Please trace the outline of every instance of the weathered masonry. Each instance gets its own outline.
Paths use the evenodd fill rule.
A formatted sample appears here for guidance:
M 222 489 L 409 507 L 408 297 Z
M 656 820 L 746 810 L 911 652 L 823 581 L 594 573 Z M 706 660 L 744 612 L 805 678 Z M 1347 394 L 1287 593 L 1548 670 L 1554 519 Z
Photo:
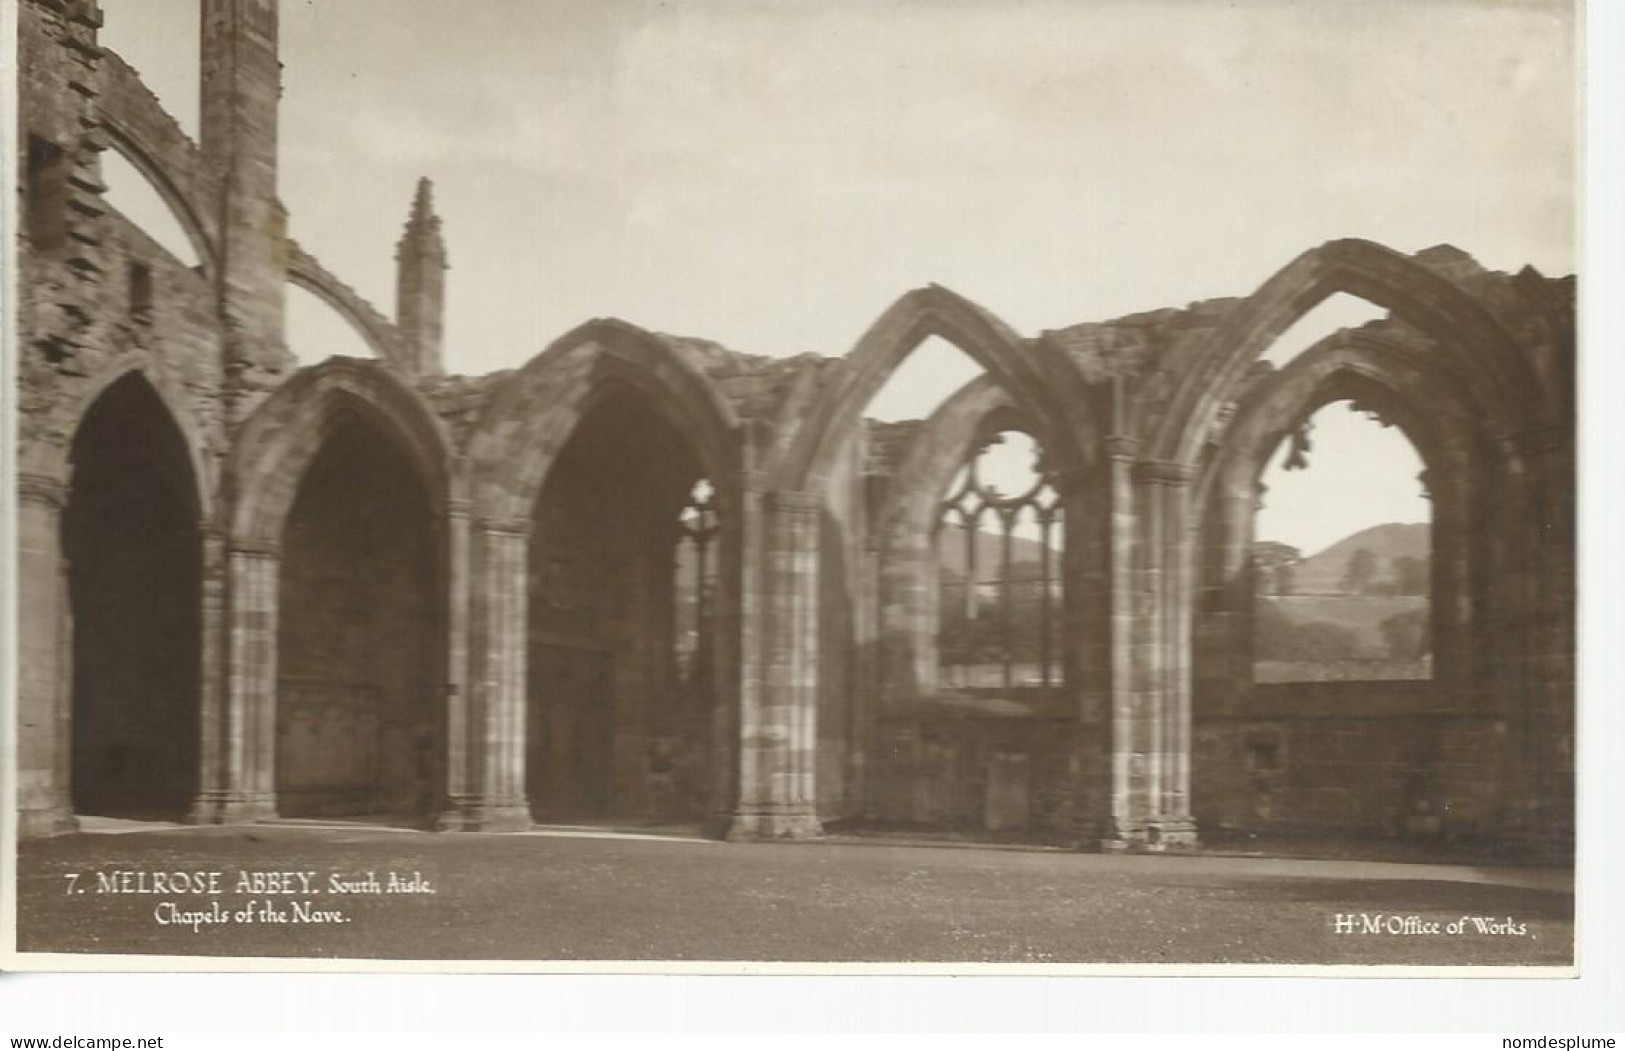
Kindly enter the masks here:
M 1311 247 L 1251 294 L 1021 336 L 965 297 L 935 285 L 906 292 L 844 357 L 761 358 L 600 318 L 566 333 L 517 370 L 477 377 L 443 375 L 445 246 L 425 182 L 399 242 L 396 316 L 382 315 L 289 238 L 277 190 L 277 8 L 274 0 L 203 0 L 202 137 L 191 142 L 122 59 L 98 46 L 95 0 L 26 0 L 21 6 L 21 280 L 19 326 L 20 817 L 25 836 L 68 832 L 82 813 L 246 822 L 305 815 L 396 815 L 454 830 L 509 830 L 535 821 L 617 817 L 700 821 L 731 838 L 810 836 L 843 818 L 1018 831 L 1123 849 L 1189 848 L 1205 829 L 1434 836 L 1560 853 L 1573 842 L 1574 281 L 1488 271 L 1448 245 L 1409 255 L 1356 239 Z M 1264 460 L 1316 408 L 1349 398 L 1401 429 L 1425 460 L 1433 502 L 1430 678 L 1297 684 L 1254 681 L 1252 524 Z M 986 371 L 924 422 L 875 424 L 863 410 L 906 355 L 931 336 L 951 341 Z M 200 264 L 185 266 L 104 201 L 101 163 L 115 150 L 149 179 L 189 234 Z M 286 284 L 312 291 L 359 330 L 376 355 L 298 368 L 284 341 Z M 1279 369 L 1258 358 L 1296 320 L 1337 292 L 1371 300 L 1389 316 L 1329 337 Z M 1042 451 L 1032 489 L 1004 495 L 977 482 L 977 459 L 1012 434 Z M 1019 574 L 1011 567 L 1017 526 L 1035 536 Z M 937 550 L 958 538 L 957 577 L 940 571 Z

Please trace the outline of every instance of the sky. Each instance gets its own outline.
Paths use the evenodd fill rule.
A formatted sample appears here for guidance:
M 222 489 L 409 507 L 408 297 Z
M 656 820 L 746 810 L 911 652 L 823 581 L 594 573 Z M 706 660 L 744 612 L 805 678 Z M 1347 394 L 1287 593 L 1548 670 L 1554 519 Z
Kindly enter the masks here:
M 448 370 L 473 373 L 518 365 L 587 317 L 611 316 L 761 354 L 843 353 L 906 290 L 937 281 L 979 302 L 1024 334 L 1217 296 L 1247 294 L 1303 250 L 1336 237 L 1366 237 L 1407 252 L 1451 242 L 1494 269 L 1573 272 L 1576 123 L 1573 13 L 1567 3 L 1465 0 L 1099 0 L 680 0 L 282 0 L 281 191 L 293 236 L 387 314 L 393 311 L 394 249 L 418 177 L 432 177 L 449 251 Z M 1395 432 L 1317 418 L 1316 466 L 1273 488 L 1260 532 L 1313 551 L 1368 523 L 1425 520 L 1414 455 Z M 189 132 L 197 128 L 198 0 L 105 0 L 103 42 L 128 58 Z M 875 405 L 880 417 L 921 416 L 976 370 L 950 349 L 916 355 Z M 303 361 L 358 351 L 346 330 L 302 293 L 290 296 L 289 338 Z M 1367 304 L 1333 302 L 1271 351 L 1280 362 L 1318 335 L 1377 314 Z

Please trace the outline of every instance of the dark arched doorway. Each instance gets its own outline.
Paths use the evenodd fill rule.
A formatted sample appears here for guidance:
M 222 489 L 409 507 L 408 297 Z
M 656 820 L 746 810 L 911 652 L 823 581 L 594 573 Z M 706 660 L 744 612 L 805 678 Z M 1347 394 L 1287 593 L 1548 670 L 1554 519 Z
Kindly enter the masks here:
M 713 645 L 716 521 L 693 446 L 639 392 L 613 381 L 600 393 L 557 458 L 536 501 L 530 551 L 528 670 L 527 790 L 533 813 L 542 820 L 620 819 L 680 822 L 703 817 L 711 774 L 710 723 L 716 691 Z
M 441 801 L 444 719 L 435 597 L 442 572 L 428 494 L 418 472 L 393 440 L 360 414 L 341 408 L 328 426 L 326 439 L 302 479 L 283 532 L 278 637 L 276 791 L 282 816 L 357 816 L 421 822 L 433 816 Z
M 72 799 L 77 813 L 142 818 L 178 818 L 185 813 L 196 790 L 199 765 L 200 673 L 200 544 L 197 484 L 185 438 L 148 381 L 133 373 L 113 383 L 90 408 L 74 439 L 72 493 L 62 522 L 73 620 Z

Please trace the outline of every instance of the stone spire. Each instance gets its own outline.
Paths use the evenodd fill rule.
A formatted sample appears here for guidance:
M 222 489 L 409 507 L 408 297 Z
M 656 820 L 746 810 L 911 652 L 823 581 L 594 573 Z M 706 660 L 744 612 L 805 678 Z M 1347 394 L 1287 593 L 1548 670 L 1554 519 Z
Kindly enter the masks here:
M 417 373 L 425 375 L 437 375 L 443 372 L 444 272 L 448 267 L 440 220 L 434 211 L 431 180 L 421 177 L 396 253 L 398 278 L 396 320 Z

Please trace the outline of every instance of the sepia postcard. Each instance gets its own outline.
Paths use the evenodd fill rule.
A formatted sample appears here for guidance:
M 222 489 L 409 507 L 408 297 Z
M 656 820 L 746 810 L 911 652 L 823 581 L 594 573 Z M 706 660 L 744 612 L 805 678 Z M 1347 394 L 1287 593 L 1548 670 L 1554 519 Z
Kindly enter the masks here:
M 5 300 L 10 648 L 6 667 L 4 969 L 1575 975 L 1576 913 L 1576 300 L 1581 14 L 1571 1 L 853 0 L 12 0 Z

